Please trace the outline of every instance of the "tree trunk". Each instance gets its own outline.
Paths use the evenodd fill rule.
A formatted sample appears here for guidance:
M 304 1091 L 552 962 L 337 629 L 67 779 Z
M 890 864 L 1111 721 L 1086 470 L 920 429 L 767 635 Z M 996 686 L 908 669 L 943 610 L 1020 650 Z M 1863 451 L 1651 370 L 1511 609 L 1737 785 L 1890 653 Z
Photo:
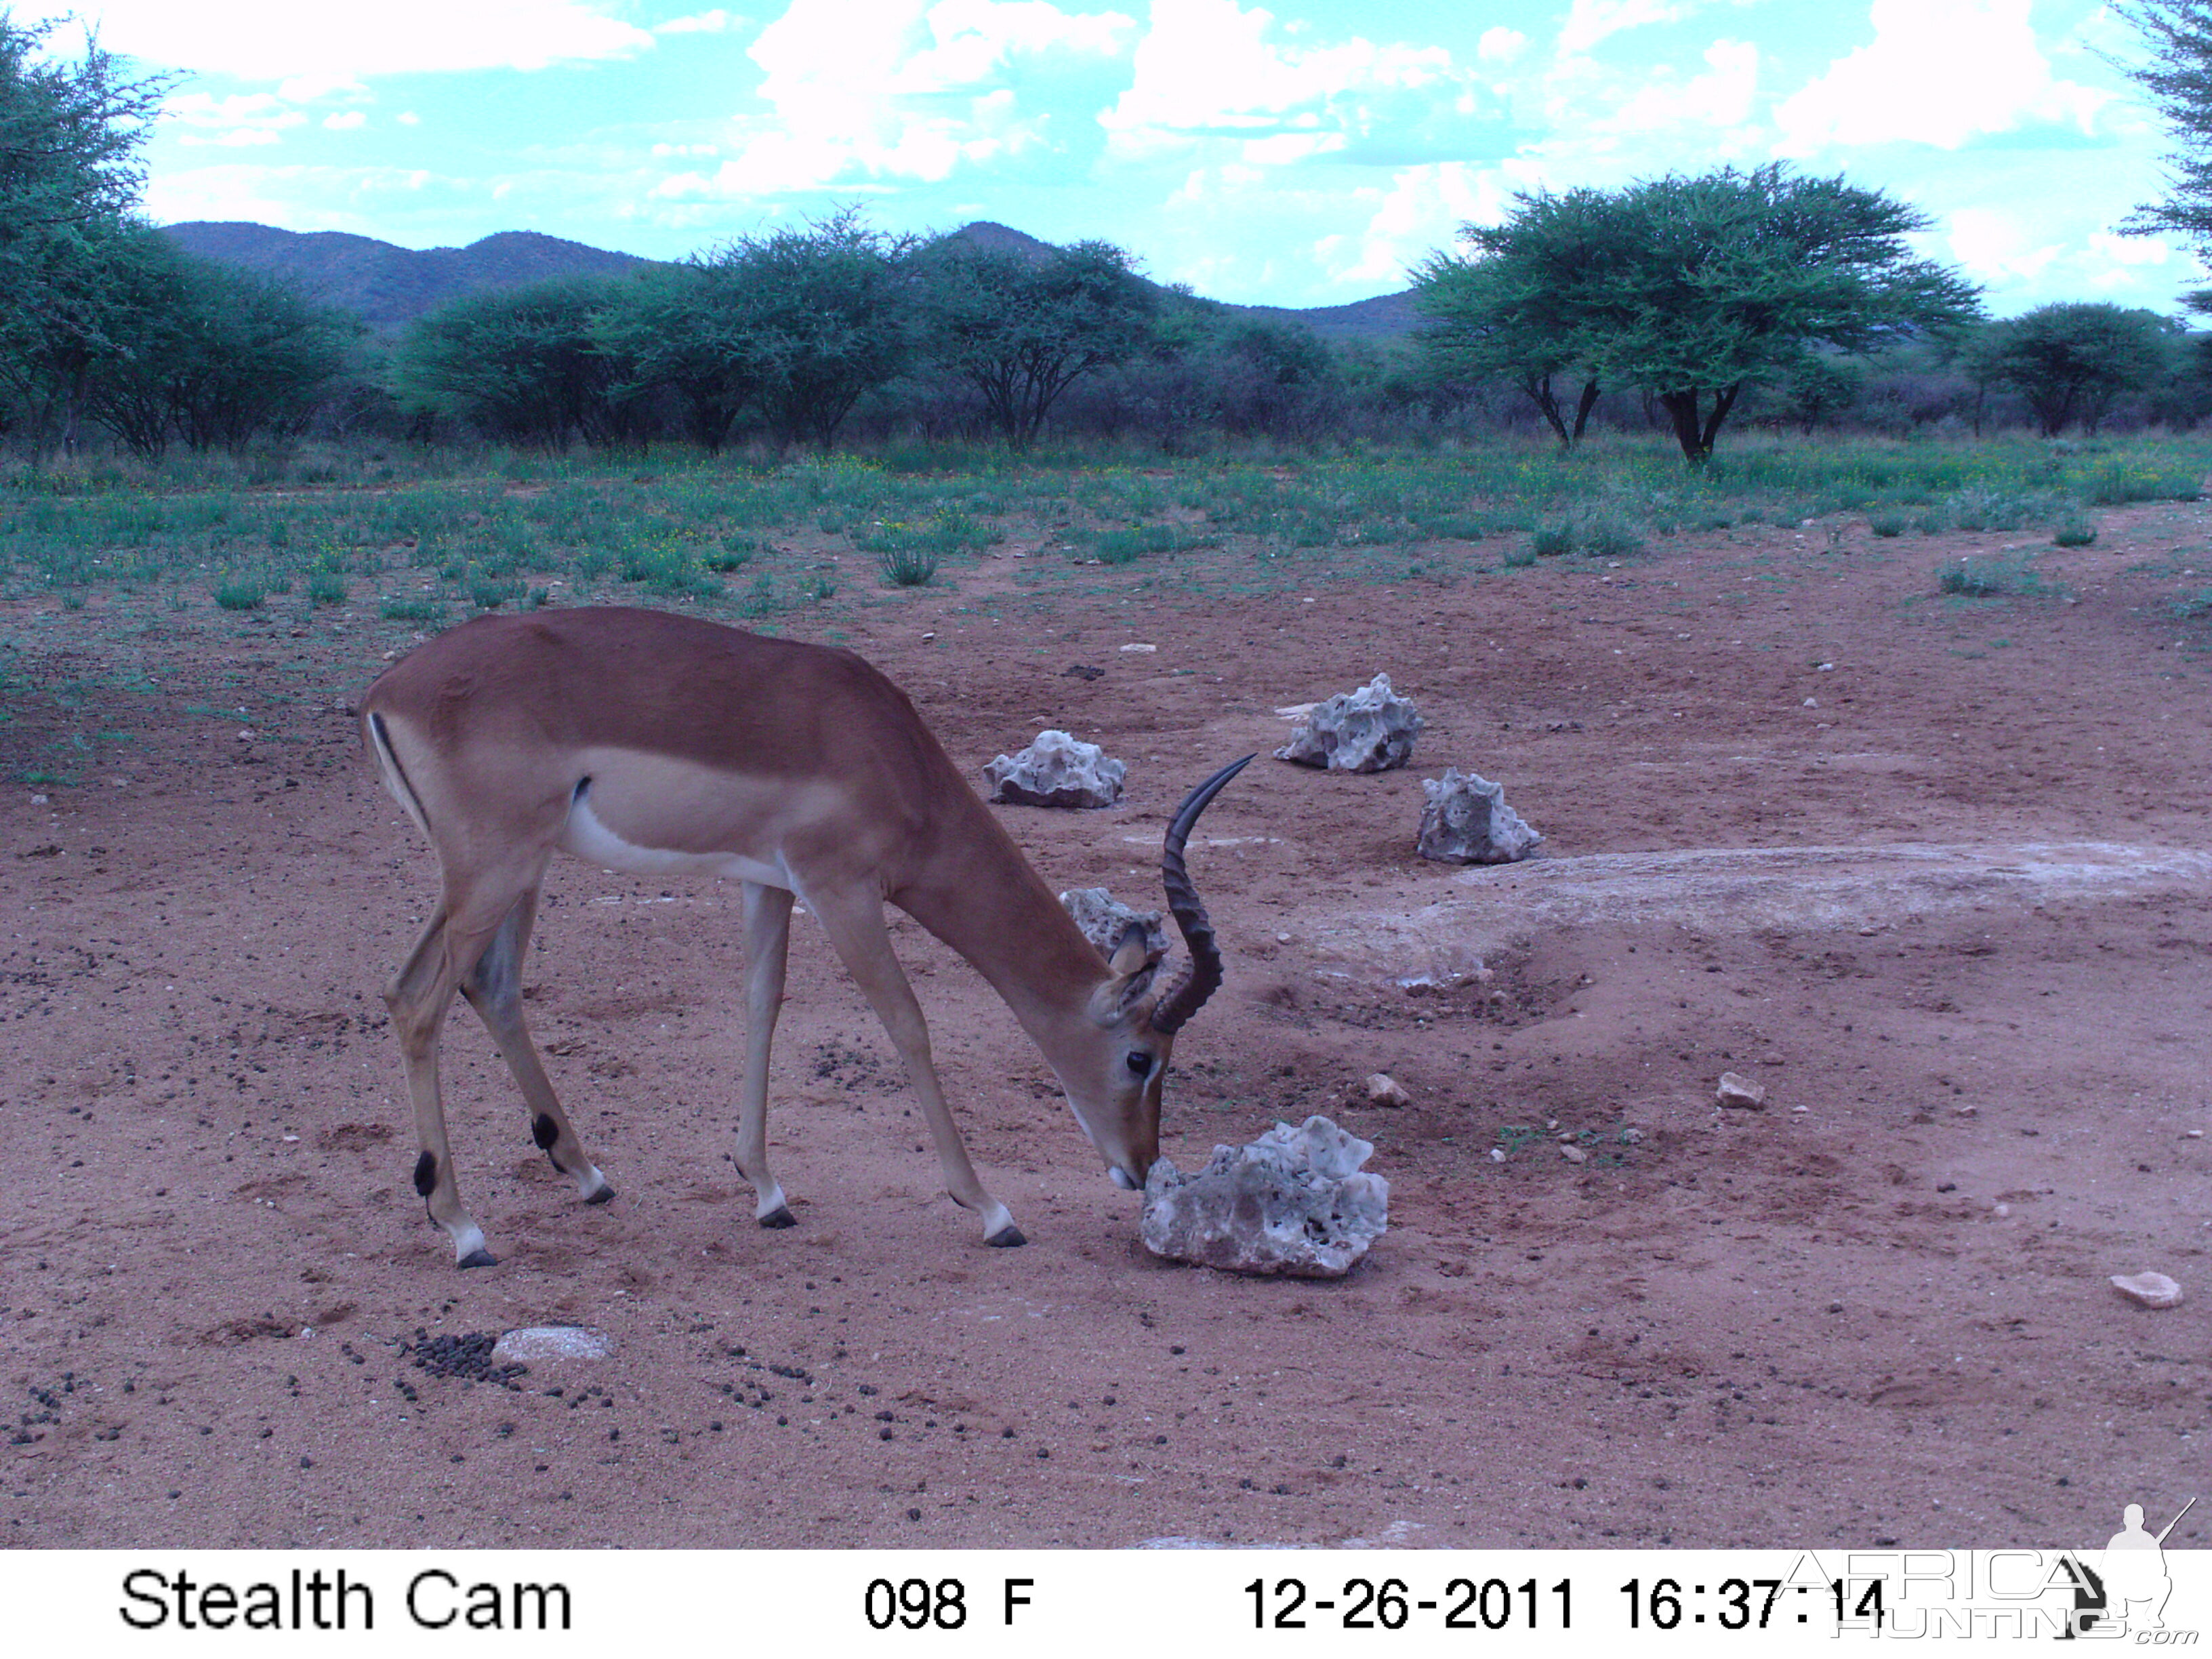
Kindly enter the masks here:
M 1563 448 L 1571 446 L 1570 434 L 1552 391 L 1549 374 L 1540 375 L 1530 374 L 1522 376 L 1521 387 L 1540 410 L 1553 429 Z
M 1593 376 L 1585 382 L 1578 398 L 1576 416 L 1572 430 L 1572 441 L 1578 442 L 1583 438 L 1589 416 L 1601 394 L 1598 380 Z

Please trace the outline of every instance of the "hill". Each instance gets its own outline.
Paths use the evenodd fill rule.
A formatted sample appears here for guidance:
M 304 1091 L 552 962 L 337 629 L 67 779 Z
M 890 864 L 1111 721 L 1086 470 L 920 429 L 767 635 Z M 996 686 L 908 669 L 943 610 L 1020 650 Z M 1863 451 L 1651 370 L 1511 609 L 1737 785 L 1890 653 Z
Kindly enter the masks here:
M 392 332 L 441 303 L 463 295 L 559 276 L 619 275 L 656 262 L 532 232 L 500 232 L 464 247 L 412 250 L 370 238 L 336 232 L 301 234 L 251 222 L 186 222 L 164 228 L 164 233 L 192 254 L 296 279 L 323 301 L 356 311 L 378 331 Z M 1420 323 L 1408 290 L 1339 306 L 1304 309 L 1215 302 L 1226 313 L 1309 327 L 1326 340 L 1390 339 L 1408 333 Z M 975 221 L 949 235 L 988 251 L 1042 259 L 1053 246 L 1003 224 Z
M 617 275 L 653 264 L 642 258 L 530 232 L 504 232 L 489 236 L 466 246 L 411 250 L 370 238 L 335 232 L 300 234 L 251 222 L 190 222 L 166 227 L 163 233 L 194 255 L 296 279 L 324 301 L 355 310 L 380 331 L 392 331 L 439 305 L 463 295 L 560 276 Z

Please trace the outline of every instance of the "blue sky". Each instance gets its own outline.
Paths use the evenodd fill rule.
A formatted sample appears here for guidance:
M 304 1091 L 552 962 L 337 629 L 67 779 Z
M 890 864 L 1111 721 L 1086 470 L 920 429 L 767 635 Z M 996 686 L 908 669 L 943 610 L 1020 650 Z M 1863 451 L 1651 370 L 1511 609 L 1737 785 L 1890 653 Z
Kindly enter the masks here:
M 1503 217 L 1514 193 L 1781 160 L 1893 192 L 1934 217 L 1923 249 L 1984 283 L 2000 315 L 2057 299 L 2106 299 L 2167 311 L 2204 273 L 2179 245 L 2115 235 L 2112 226 L 2163 186 L 2165 139 L 2154 114 L 2100 53 L 2136 53 L 2132 32 L 2094 0 L 1286 0 L 1266 9 L 1231 0 L 787 0 L 713 9 L 681 0 L 399 0 L 310 5 L 290 0 L 14 0 L 18 22 L 74 10 L 112 51 L 179 77 L 149 148 L 148 208 L 157 221 L 239 219 L 433 246 L 524 228 L 664 258 L 854 202 L 885 228 L 925 230 L 992 218 L 1057 242 L 1101 236 L 1130 248 L 1149 274 L 1224 300 L 1295 306 L 1331 305 L 1404 286 L 1406 269 L 1467 221 Z

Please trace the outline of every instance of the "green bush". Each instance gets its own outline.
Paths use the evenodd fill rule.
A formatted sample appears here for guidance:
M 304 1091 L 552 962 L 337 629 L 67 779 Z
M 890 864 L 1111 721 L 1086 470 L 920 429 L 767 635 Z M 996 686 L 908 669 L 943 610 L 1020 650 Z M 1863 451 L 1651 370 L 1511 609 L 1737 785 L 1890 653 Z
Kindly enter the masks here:
M 443 605 L 438 599 L 428 597 L 413 599 L 387 599 L 380 605 L 380 617 L 385 620 L 414 622 L 435 622 L 443 616 Z
M 233 611 L 250 611 L 258 608 L 268 597 L 268 585 L 257 578 L 226 575 L 213 589 L 213 597 L 220 608 Z
M 939 565 L 936 550 L 912 541 L 883 548 L 878 554 L 878 563 L 885 580 L 895 586 L 905 587 L 924 586 L 933 580 Z
M 2053 543 L 2059 547 L 2075 547 L 2091 545 L 2097 538 L 2098 532 L 2094 524 L 2083 516 L 2076 515 L 2062 520 L 2054 529 Z
M 726 574 L 741 568 L 754 557 L 757 550 L 757 544 L 752 538 L 738 533 L 724 535 L 719 545 L 708 550 L 702 562 L 708 570 Z
M 307 595 L 313 606 L 331 606 L 343 604 L 348 595 L 347 585 L 343 576 L 335 571 L 322 569 L 309 573 L 307 584 Z
M 1502 564 L 1508 568 L 1521 568 L 1533 566 L 1536 562 L 1539 552 L 1532 542 L 1508 548 L 1502 556 Z
M 1944 593 L 1971 598 L 2023 597 L 2049 597 L 2057 591 L 2022 556 L 2016 554 L 1969 556 L 1942 568 L 1938 576 L 1938 589 Z
M 1577 546 L 1577 527 L 1569 520 L 1557 525 L 1539 526 L 1532 532 L 1528 545 L 1534 557 L 1563 556 L 1573 553 Z
M 1626 518 L 1609 513 L 1594 514 L 1580 526 L 1579 540 L 1582 550 L 1589 556 L 1601 557 L 1626 557 L 1643 553 L 1646 544 Z
M 1869 520 L 1869 528 L 1875 538 L 1893 538 L 1901 536 L 1911 522 L 1905 514 L 1892 511 L 1872 514 Z

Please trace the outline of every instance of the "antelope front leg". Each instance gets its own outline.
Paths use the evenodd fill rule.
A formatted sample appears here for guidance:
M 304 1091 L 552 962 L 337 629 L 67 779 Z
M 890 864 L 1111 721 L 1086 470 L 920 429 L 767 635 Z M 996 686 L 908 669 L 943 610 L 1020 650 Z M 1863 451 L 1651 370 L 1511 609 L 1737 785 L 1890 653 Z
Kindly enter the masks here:
M 743 887 L 747 1030 L 736 1161 L 740 1172 L 757 1191 L 757 1220 L 765 1228 L 787 1228 L 796 1224 L 783 1192 L 769 1167 L 766 1128 L 769 1058 L 775 1028 L 784 998 L 789 929 L 793 895 L 787 890 L 748 882 Z
M 826 906 L 817 894 L 808 896 L 841 959 L 867 998 L 901 1054 L 932 1133 L 949 1194 L 963 1206 L 980 1213 L 986 1243 L 1000 1247 L 1019 1246 L 1026 1242 L 1007 1209 L 984 1189 L 971 1164 L 945 1099 L 933 1064 L 925 1018 L 890 942 L 879 899 L 864 891 L 851 898 L 840 898 Z
M 460 989 L 495 1039 L 530 1110 L 532 1142 L 546 1153 L 555 1170 L 571 1177 L 586 1203 L 601 1205 L 615 1197 L 615 1190 L 586 1152 L 570 1121 L 561 1107 L 528 1030 L 522 1010 L 522 970 L 539 897 L 535 887 L 517 900 L 475 966 L 461 981 Z

